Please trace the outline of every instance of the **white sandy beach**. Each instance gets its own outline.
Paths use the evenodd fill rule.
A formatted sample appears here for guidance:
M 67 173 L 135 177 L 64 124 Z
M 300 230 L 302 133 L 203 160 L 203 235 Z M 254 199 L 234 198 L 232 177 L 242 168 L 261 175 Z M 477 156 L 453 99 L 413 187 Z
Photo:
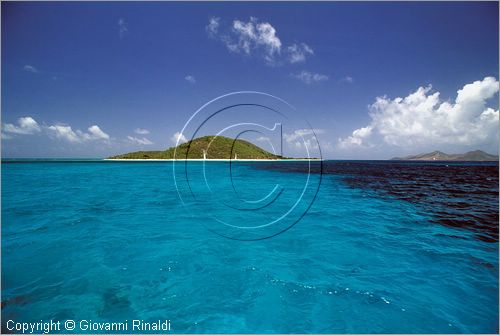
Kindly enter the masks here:
M 167 162 L 174 161 L 194 161 L 215 162 L 224 162 L 228 161 L 237 162 L 278 162 L 301 161 L 321 161 L 322 159 L 313 158 L 309 159 L 114 159 L 106 158 L 105 161 L 127 161 L 131 162 L 156 161 L 154 162 L 163 161 Z

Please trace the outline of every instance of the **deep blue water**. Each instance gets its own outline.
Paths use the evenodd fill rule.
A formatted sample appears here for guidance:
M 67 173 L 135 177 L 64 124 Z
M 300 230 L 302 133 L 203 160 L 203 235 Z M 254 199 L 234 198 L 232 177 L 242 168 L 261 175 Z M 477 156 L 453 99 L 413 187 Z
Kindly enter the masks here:
M 209 162 L 204 176 L 201 163 L 189 163 L 187 185 L 182 169 L 178 169 L 174 181 L 171 162 L 27 162 L 2 164 L 2 330 L 6 333 L 5 322 L 10 319 L 22 322 L 45 320 L 78 320 L 109 321 L 170 319 L 173 332 L 186 333 L 211 332 L 270 333 L 491 333 L 498 332 L 498 164 L 439 163 L 327 162 L 321 172 L 316 166 L 309 175 L 303 164 L 236 163 L 231 165 L 232 184 L 226 163 Z M 274 225 L 265 225 L 296 202 L 307 179 L 313 187 L 320 182 L 319 192 L 311 186 L 295 209 Z M 256 203 L 239 201 L 263 198 L 276 184 L 280 186 L 265 207 L 255 210 Z M 276 234 L 290 226 L 288 230 L 271 238 L 247 241 L 237 239 L 260 238 Z M 176 182 L 184 198 L 182 203 L 176 189 Z M 258 230 L 246 229 L 257 225 L 265 226 Z M 302 219 L 294 224 L 308 208 Z

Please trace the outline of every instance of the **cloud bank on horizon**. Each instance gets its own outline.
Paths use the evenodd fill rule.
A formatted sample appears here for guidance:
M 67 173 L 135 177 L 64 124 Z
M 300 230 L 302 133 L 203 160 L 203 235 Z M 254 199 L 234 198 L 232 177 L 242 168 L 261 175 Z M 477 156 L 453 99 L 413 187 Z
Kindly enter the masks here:
M 444 144 L 450 144 L 467 147 L 471 147 L 499 141 L 499 111 L 487 106 L 487 103 L 499 92 L 499 81 L 493 77 L 485 77 L 484 79 L 467 84 L 457 91 L 457 95 L 454 102 L 442 101 L 439 91 L 432 92 L 432 86 L 421 87 L 404 98 L 399 97 L 392 99 L 386 96 L 377 97 L 375 102 L 369 106 L 370 124 L 354 130 L 350 136 L 338 139 L 338 145 L 340 149 L 369 148 L 379 145 L 398 147 L 427 148 Z
M 351 135 L 344 138 L 339 138 L 336 145 L 332 145 L 328 132 L 324 129 L 297 129 L 290 133 L 283 133 L 284 143 L 291 152 L 299 151 L 306 145 L 310 148 L 319 148 L 314 136 L 320 139 L 319 144 L 325 152 L 341 152 L 347 150 L 363 150 L 388 147 L 403 147 L 413 149 L 431 148 L 443 144 L 453 145 L 472 148 L 499 141 L 499 112 L 486 104 L 499 93 L 499 81 L 492 76 L 465 85 L 458 91 L 454 102 L 442 101 L 439 91 L 432 92 L 432 86 L 420 87 L 405 97 L 390 98 L 386 96 L 377 97 L 374 103 L 368 106 L 371 121 L 368 125 L 353 130 Z M 2 140 L 9 140 L 19 136 L 44 134 L 51 138 L 75 144 L 81 144 L 94 141 L 103 141 L 109 144 L 114 140 L 97 125 L 90 126 L 87 131 L 75 130 L 70 126 L 65 124 L 46 125 L 40 124 L 31 116 L 18 118 L 17 124 L 3 123 L 1 129 Z M 133 145 L 148 146 L 155 143 L 147 138 L 128 135 L 124 141 Z M 185 136 L 176 131 L 170 138 L 172 144 L 188 142 Z M 134 132 L 140 135 L 150 134 L 149 130 L 137 127 Z
M 404 98 L 399 97 L 392 99 L 386 96 L 377 97 L 374 103 L 368 106 L 371 121 L 368 125 L 355 129 L 350 136 L 338 139 L 337 150 L 368 149 L 378 146 L 421 148 L 430 147 L 442 144 L 452 144 L 467 147 L 471 147 L 499 141 L 499 111 L 486 105 L 499 91 L 499 81 L 492 76 L 465 85 L 458 91 L 454 102 L 442 101 L 439 91 L 432 92 L 432 86 L 421 87 Z M 18 118 L 18 125 L 7 123 L 2 124 L 2 139 L 11 139 L 17 135 L 31 135 L 45 132 L 48 136 L 74 143 L 100 140 L 109 142 L 110 136 L 101 130 L 99 126 L 93 125 L 85 132 L 78 130 L 74 131 L 70 125 L 41 125 L 31 116 Z M 284 139 L 289 149 L 301 149 L 305 143 L 312 148 L 317 148 L 317 143 L 312 139 L 314 135 L 323 137 L 327 132 L 323 129 L 298 129 L 290 133 L 284 133 Z M 145 137 L 140 138 L 128 135 L 127 139 L 131 144 L 150 145 L 154 143 Z M 183 143 L 188 141 L 182 133 L 177 132 L 171 136 L 171 143 Z M 335 150 L 330 141 L 326 140 L 320 143 L 329 151 Z M 138 128 L 133 131 L 141 136 L 151 133 L 146 129 Z

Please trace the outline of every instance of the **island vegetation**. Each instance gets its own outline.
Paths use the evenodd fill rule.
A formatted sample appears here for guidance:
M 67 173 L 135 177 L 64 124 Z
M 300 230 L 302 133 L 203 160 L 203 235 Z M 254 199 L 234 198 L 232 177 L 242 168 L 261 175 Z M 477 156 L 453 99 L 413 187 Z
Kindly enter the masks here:
M 240 139 L 234 139 L 222 136 L 204 136 L 162 151 L 140 151 L 123 154 L 111 157 L 108 159 L 205 159 L 234 159 L 235 157 L 238 159 L 282 159 L 283 157 L 271 153 L 247 141 Z

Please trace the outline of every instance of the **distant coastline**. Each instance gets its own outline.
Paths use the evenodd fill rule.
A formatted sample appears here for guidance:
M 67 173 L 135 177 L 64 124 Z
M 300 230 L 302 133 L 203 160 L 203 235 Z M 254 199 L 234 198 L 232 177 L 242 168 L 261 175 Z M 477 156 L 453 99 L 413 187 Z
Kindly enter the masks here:
M 463 154 L 449 154 L 439 151 L 434 151 L 430 153 L 427 153 L 402 157 L 395 157 L 390 160 L 411 161 L 499 161 L 499 156 L 493 155 L 480 150 L 476 150 L 474 151 L 470 151 Z
M 416 159 L 412 160 L 398 159 L 339 159 L 327 158 L 323 159 L 315 158 L 294 158 L 272 159 L 203 159 L 143 159 L 139 158 L 135 159 L 103 158 L 2 158 L 0 161 L 2 164 L 17 163 L 100 163 L 107 162 L 111 163 L 116 162 L 166 162 L 202 162 L 271 162 L 305 162 L 309 161 L 316 162 L 378 162 L 382 163 L 387 162 L 402 163 L 406 162 L 421 163 L 444 163 L 448 162 L 455 163 L 465 162 L 476 163 L 491 163 L 498 162 L 498 160 L 442 160 L 430 160 Z

